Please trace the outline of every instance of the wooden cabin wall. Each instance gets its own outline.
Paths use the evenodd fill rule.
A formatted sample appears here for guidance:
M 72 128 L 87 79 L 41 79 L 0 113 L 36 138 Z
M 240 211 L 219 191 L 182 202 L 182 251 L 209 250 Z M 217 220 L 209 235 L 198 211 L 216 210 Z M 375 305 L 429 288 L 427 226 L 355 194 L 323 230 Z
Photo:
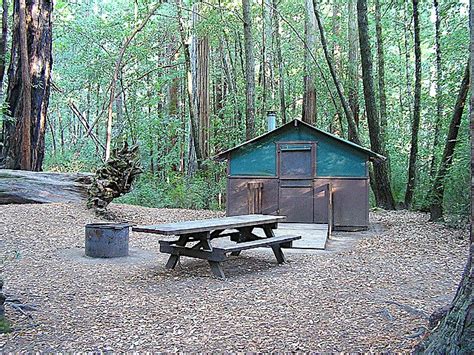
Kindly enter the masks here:
M 367 229 L 369 222 L 369 208 L 368 193 L 369 186 L 367 178 L 315 178 L 313 181 L 313 186 L 315 190 L 320 186 L 331 183 L 333 187 L 334 221 L 334 226 L 336 230 L 348 230 Z M 273 178 L 233 177 L 228 177 L 227 194 L 227 206 L 226 210 L 228 216 L 240 215 L 249 213 L 248 206 L 248 183 L 263 183 L 262 198 L 262 214 L 279 215 L 279 179 Z M 314 193 L 314 218 L 313 223 L 327 223 L 327 204 L 326 199 L 323 193 Z

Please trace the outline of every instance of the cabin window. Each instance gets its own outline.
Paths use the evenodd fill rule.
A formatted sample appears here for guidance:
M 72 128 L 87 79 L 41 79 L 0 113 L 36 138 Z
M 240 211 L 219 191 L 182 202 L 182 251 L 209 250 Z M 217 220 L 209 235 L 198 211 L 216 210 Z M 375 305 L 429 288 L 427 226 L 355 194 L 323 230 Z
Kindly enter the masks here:
M 280 178 L 310 178 L 314 176 L 314 144 L 302 144 L 284 143 L 278 145 L 279 149 L 279 172 Z

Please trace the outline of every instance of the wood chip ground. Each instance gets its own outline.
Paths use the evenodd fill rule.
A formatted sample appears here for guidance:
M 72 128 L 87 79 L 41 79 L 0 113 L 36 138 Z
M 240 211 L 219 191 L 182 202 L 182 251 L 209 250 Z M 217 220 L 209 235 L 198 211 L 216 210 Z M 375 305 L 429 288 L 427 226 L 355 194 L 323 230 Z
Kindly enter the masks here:
M 288 253 L 289 264 L 277 266 L 273 254 L 256 250 L 249 251 L 223 265 L 228 281 L 212 279 L 207 263 L 199 260 L 184 259 L 177 269 L 171 272 L 164 269 L 167 256 L 159 253 L 159 236 L 131 233 L 130 245 L 135 257 L 125 262 L 89 262 L 80 254 L 84 244 L 84 225 L 99 220 L 79 204 L 51 204 L 46 205 L 14 205 L 1 207 L 0 228 L 0 247 L 3 255 L 19 255 L 4 265 L 5 292 L 38 309 L 27 313 L 28 317 L 7 306 L 7 314 L 14 330 L 10 333 L 0 335 L 0 352 L 52 351 L 87 351 L 91 352 L 130 351 L 202 352 L 207 351 L 351 351 L 402 351 L 411 349 L 427 325 L 427 317 L 436 309 L 451 302 L 467 256 L 467 229 L 452 229 L 430 222 L 425 214 L 406 212 L 380 212 L 371 214 L 371 221 L 383 226 L 383 231 L 366 234 L 349 248 L 328 248 L 327 252 L 307 253 Z M 222 216 L 214 212 L 170 209 L 152 209 L 123 205 L 110 205 L 117 221 L 128 221 L 139 224 L 153 224 Z M 348 234 L 338 233 L 335 239 L 344 240 Z

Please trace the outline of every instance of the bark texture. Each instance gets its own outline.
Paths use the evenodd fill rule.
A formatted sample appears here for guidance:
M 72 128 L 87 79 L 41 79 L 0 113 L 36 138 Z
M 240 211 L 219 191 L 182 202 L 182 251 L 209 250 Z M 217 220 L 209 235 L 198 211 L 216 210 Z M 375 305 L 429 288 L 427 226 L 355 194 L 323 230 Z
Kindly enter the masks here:
M 208 37 L 198 33 L 198 28 L 201 16 L 200 11 L 201 3 L 197 3 L 193 5 L 192 22 L 194 33 L 192 37 L 190 50 L 191 58 L 192 94 L 193 110 L 197 115 L 193 118 L 196 120 L 195 125 L 197 128 L 197 138 L 199 142 L 198 146 L 200 150 L 199 155 L 201 159 L 205 159 L 209 157 L 209 132 L 210 128 L 209 123 L 209 60 L 210 50 Z
M 353 115 L 356 128 L 359 124 L 359 104 L 358 99 L 359 77 L 359 56 L 358 39 L 357 16 L 356 0 L 349 0 L 348 3 L 348 73 L 348 97 L 349 105 Z M 348 137 L 350 141 L 354 141 L 354 133 L 349 128 Z
M 409 161 L 407 186 L 405 196 L 405 205 L 408 209 L 412 203 L 416 180 L 416 170 L 418 150 L 418 136 L 421 114 L 420 100 L 421 102 L 421 56 L 420 33 L 419 19 L 418 4 L 418 0 L 413 0 L 413 11 L 414 33 L 415 63 L 415 76 L 414 99 L 413 114 L 411 134 L 411 145 Z
M 8 25 L 8 0 L 2 0 L 2 22 L 1 20 L 2 31 L 0 41 L 0 98 L 3 102 L 3 82 L 5 73 L 6 63 L 6 59 L 5 57 L 7 49 Z
M 430 205 L 430 220 L 435 221 L 441 219 L 443 215 L 444 180 L 452 164 L 454 151 L 457 141 L 457 137 L 469 88 L 469 77 L 470 73 L 468 64 L 465 71 L 457 98 L 448 133 L 440 165 L 433 184 L 430 195 L 431 204 Z
M 245 66 L 246 88 L 246 139 L 248 140 L 253 138 L 256 134 L 255 127 L 255 64 L 253 47 L 252 24 L 252 17 L 250 0 L 242 0 L 244 27 Z
M 376 37 L 377 49 L 377 57 L 378 79 L 379 103 L 380 125 L 380 129 L 382 144 L 385 147 L 387 120 L 387 101 L 386 97 L 385 84 L 385 64 L 384 51 L 382 31 L 381 17 L 381 8 L 379 0 L 375 0 Z
M 6 168 L 40 171 L 42 167 L 45 146 L 44 142 L 46 126 L 46 115 L 49 103 L 50 87 L 50 78 L 52 62 L 52 36 L 51 15 L 53 8 L 53 2 L 49 0 L 15 0 L 14 3 L 11 60 L 8 72 L 8 85 L 6 101 L 10 117 L 5 121 L 5 144 L 3 150 L 4 164 Z
M 436 169 L 436 156 L 435 151 L 439 143 L 439 138 L 440 128 L 443 116 L 442 89 L 442 76 L 443 78 L 442 69 L 441 53 L 440 36 L 440 32 L 441 22 L 439 14 L 439 4 L 438 0 L 434 0 L 433 4 L 435 12 L 435 41 L 436 63 L 436 78 L 435 82 L 436 102 L 436 117 L 434 130 L 433 145 L 433 149 L 430 166 L 430 175 L 431 179 L 435 179 Z
M 472 262 L 474 251 L 474 245 L 472 241 L 472 230 L 471 232 L 471 242 L 468 259 L 463 274 L 462 278 L 454 299 L 447 312 L 441 320 L 433 322 L 431 331 L 426 337 L 415 349 L 414 354 L 474 354 L 474 297 L 473 293 L 474 275 L 474 266 Z
M 287 122 L 286 109 L 285 79 L 284 65 L 283 60 L 281 46 L 280 26 L 280 22 L 279 15 L 277 10 L 278 2 L 277 0 L 273 0 L 274 25 L 275 47 L 276 54 L 277 58 L 278 68 L 278 74 L 279 78 L 278 81 L 279 85 L 280 107 L 280 112 L 283 125 Z
M 360 48 L 362 67 L 362 74 L 365 104 L 371 145 L 371 149 L 379 154 L 386 155 L 381 142 L 379 121 L 375 99 L 373 80 L 372 58 L 371 54 L 370 41 L 368 33 L 367 4 L 366 0 L 357 0 L 357 11 L 358 19 Z M 395 204 L 391 189 L 391 185 L 387 166 L 385 162 L 374 163 L 374 193 L 377 206 L 390 210 L 395 208 Z
M 23 171 L 3 169 L 0 172 L 0 204 L 48 203 L 69 202 L 84 202 L 87 198 L 87 190 L 92 181 L 92 174 L 80 173 L 50 173 Z
M 315 35 L 317 30 L 317 23 L 313 7 L 313 0 L 305 0 L 306 11 L 305 22 L 305 35 L 306 45 L 304 49 L 304 59 L 305 69 L 304 82 L 303 105 L 302 120 L 310 124 L 314 124 L 316 121 L 317 110 L 316 109 L 316 100 L 317 98 L 315 84 L 315 77 L 312 63 L 312 58 L 309 52 L 314 52 L 316 48 L 316 39 Z

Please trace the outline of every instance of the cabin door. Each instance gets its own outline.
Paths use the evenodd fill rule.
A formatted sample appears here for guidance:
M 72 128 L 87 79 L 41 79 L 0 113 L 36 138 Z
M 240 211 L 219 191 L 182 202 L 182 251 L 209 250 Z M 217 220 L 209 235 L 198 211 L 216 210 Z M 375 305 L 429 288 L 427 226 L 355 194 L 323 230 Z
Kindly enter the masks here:
M 288 222 L 309 223 L 313 223 L 314 215 L 313 210 L 314 206 L 313 199 L 313 182 L 315 167 L 315 144 L 311 142 L 306 143 L 302 142 L 277 143 L 278 159 L 279 193 L 279 215 L 286 215 Z

